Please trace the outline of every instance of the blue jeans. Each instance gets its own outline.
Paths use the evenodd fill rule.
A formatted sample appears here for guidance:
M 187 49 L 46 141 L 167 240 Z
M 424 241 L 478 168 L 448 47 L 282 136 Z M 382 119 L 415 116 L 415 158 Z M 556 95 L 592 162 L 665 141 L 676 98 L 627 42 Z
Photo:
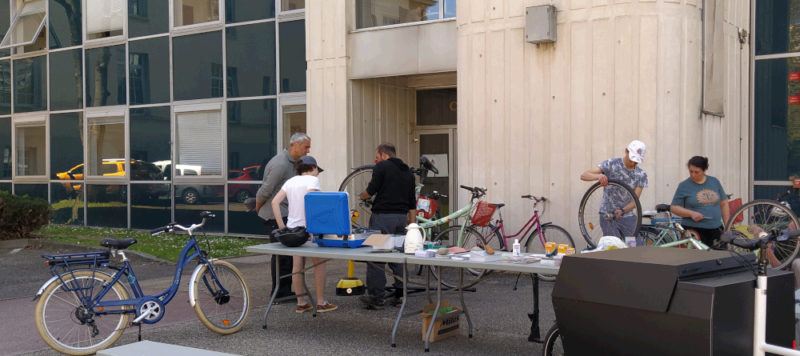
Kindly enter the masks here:
M 404 234 L 407 221 L 408 214 L 397 214 L 373 213 L 370 219 L 369 228 L 373 230 L 379 230 L 385 234 Z M 369 296 L 380 298 L 385 298 L 385 293 L 386 277 L 384 269 L 384 263 L 376 263 L 367 264 L 367 292 Z M 402 276 L 403 270 L 402 264 L 393 263 L 389 263 L 389 267 L 395 275 Z M 402 290 L 402 281 L 395 277 L 393 286 L 396 288 L 395 296 L 399 296 L 397 291 Z

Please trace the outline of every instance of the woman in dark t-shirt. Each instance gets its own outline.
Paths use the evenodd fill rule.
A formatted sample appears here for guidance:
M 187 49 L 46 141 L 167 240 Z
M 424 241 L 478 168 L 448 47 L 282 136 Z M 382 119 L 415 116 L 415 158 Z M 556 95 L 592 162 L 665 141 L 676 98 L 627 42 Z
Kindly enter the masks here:
M 709 246 L 713 246 L 720 236 L 724 225 L 730 217 L 727 195 L 718 179 L 705 174 L 709 166 L 707 157 L 694 156 L 688 161 L 689 178 L 680 183 L 676 191 L 671 204 L 671 213 L 683 218 L 681 224 L 698 232 L 702 242 Z

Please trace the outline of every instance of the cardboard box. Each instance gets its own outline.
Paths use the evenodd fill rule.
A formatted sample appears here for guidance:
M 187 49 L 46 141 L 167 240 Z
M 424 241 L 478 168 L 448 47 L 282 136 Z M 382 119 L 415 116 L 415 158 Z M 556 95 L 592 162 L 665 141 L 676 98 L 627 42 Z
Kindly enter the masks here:
M 451 311 L 444 313 L 438 314 L 430 337 L 430 342 L 434 342 L 451 336 L 458 335 L 460 330 L 460 320 L 461 310 L 457 307 L 452 307 Z M 428 313 L 435 309 L 435 303 L 424 306 L 422 314 L 422 340 L 425 340 L 429 325 L 432 319 L 432 314 Z M 440 310 L 450 306 L 449 300 L 443 300 L 440 306 Z
M 405 235 L 374 234 L 372 234 L 364 241 L 363 245 L 371 246 L 375 249 L 391 250 L 397 247 L 402 249 Z

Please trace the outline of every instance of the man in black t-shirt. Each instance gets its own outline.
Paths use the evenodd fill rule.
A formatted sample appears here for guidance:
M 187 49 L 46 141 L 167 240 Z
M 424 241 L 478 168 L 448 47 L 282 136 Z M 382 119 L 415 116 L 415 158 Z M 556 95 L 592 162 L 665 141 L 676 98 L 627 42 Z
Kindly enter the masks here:
M 372 178 L 365 191 L 360 194 L 361 200 L 376 196 L 372 206 L 372 214 L 369 225 L 370 229 L 379 230 L 385 234 L 404 234 L 408 223 L 415 221 L 416 210 L 415 201 L 415 179 L 408 165 L 396 157 L 396 148 L 390 143 L 383 143 L 376 149 L 376 158 L 377 162 L 373 170 Z M 366 309 L 381 309 L 384 304 L 384 295 L 386 280 L 383 263 L 367 264 L 367 295 L 359 298 Z M 402 264 L 388 263 L 395 275 L 402 275 Z M 399 298 L 403 283 L 395 277 L 395 299 Z

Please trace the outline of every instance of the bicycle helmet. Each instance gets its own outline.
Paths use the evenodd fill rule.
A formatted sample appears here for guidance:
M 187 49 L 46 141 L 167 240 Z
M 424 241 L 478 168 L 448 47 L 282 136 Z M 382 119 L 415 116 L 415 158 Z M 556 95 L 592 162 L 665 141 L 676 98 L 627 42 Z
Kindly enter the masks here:
M 284 245 L 288 247 L 298 247 L 302 245 L 308 241 L 309 235 L 305 227 L 299 226 L 301 227 L 290 228 L 276 229 L 271 232 L 271 236 L 278 240 Z

